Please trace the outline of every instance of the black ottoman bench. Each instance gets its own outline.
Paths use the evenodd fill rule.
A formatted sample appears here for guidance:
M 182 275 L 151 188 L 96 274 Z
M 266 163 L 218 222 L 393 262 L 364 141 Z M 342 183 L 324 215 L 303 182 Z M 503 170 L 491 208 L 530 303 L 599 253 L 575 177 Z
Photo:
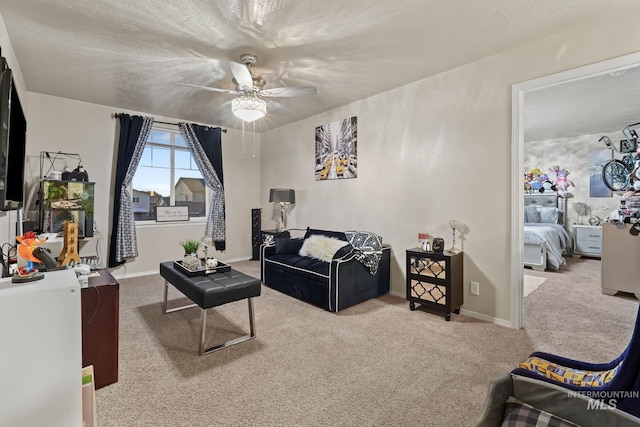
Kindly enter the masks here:
M 164 288 L 164 299 L 162 309 L 164 314 L 199 306 L 201 310 L 201 330 L 199 350 L 200 356 L 246 341 L 255 337 L 255 324 L 252 298 L 261 295 L 261 281 L 255 278 L 232 269 L 228 271 L 198 276 L 189 276 L 181 271 L 171 261 L 160 263 L 160 275 L 165 279 Z M 205 338 L 207 309 L 243 299 L 248 299 L 250 334 L 232 340 L 209 348 L 205 348 Z M 167 295 L 169 282 L 195 304 L 167 309 Z

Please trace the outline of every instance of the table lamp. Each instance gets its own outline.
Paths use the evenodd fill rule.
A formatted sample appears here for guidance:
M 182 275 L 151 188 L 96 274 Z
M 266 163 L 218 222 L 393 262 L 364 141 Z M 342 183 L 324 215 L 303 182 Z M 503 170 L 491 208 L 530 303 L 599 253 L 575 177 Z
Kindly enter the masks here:
M 286 213 L 285 208 L 286 204 L 295 204 L 295 192 L 293 189 L 279 188 L 270 188 L 269 203 L 280 203 L 280 222 L 278 230 L 281 232 L 286 230 Z

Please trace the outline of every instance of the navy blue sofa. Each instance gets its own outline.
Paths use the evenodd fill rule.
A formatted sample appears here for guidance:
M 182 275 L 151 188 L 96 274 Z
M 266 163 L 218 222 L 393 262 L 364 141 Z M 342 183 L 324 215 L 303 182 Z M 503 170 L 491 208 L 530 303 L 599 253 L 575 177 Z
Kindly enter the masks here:
M 356 249 L 348 244 L 337 252 L 330 263 L 306 256 L 298 255 L 304 239 L 315 233 L 348 241 L 344 233 L 324 230 L 308 229 L 304 238 L 275 238 L 274 243 L 266 243 L 261 246 L 261 280 L 266 286 L 329 311 L 336 312 L 364 301 L 388 293 L 390 285 L 390 247 L 386 244 L 382 249 L 382 255 L 376 272 L 372 275 L 369 268 L 357 259 Z

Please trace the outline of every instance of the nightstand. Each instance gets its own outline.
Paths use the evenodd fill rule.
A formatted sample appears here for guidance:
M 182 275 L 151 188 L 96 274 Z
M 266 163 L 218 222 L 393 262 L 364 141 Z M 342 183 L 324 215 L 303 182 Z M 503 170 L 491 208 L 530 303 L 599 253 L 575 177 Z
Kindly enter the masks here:
M 602 253 L 602 226 L 582 225 L 573 225 L 573 239 L 574 249 L 573 253 L 575 257 L 586 256 L 601 257 Z
M 274 230 L 261 230 L 262 240 L 262 242 L 264 242 L 266 237 L 268 236 L 272 236 L 274 238 L 278 237 L 279 238 L 290 238 L 290 232 L 287 230 L 282 231 Z
M 445 251 L 444 253 L 426 252 L 418 248 L 406 250 L 406 298 L 410 303 L 410 310 L 414 310 L 417 303 L 444 311 L 444 317 L 448 322 L 451 317 L 451 312 L 458 314 L 463 301 L 462 277 L 463 273 L 463 253 L 452 254 Z

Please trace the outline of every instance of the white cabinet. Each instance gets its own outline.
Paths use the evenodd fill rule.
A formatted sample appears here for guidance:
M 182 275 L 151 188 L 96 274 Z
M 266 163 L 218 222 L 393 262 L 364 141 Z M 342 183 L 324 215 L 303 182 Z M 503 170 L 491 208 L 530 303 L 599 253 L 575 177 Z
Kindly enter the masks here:
M 603 246 L 601 270 L 602 289 L 602 293 L 612 295 L 619 291 L 634 293 L 636 297 L 640 299 L 640 264 L 637 259 L 640 259 L 640 236 L 632 236 L 629 231 L 632 225 L 628 224 L 617 225 L 606 222 L 603 226 Z
M 12 283 L 10 278 L 0 280 L 0 426 L 33 426 L 70 427 L 82 425 L 82 402 L 81 387 L 82 381 L 81 308 L 80 285 L 72 269 L 45 273 L 44 279 L 27 283 Z
M 574 255 L 579 255 L 601 257 L 602 253 L 602 226 L 580 225 L 573 225 Z

